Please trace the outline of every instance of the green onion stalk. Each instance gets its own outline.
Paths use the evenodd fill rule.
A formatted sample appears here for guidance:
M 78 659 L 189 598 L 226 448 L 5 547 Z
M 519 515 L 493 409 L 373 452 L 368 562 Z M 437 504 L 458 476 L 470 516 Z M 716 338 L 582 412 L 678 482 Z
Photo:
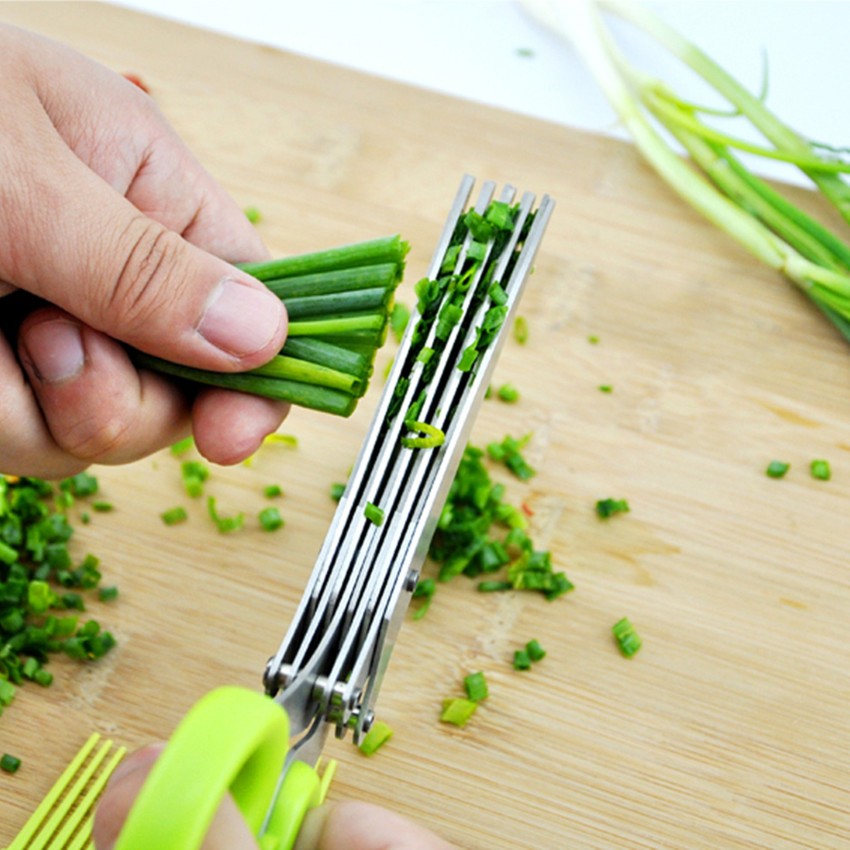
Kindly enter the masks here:
M 396 289 L 402 278 L 409 246 L 396 235 L 261 263 L 243 264 L 239 267 L 265 284 L 286 306 L 289 320 L 287 340 L 279 353 L 268 363 L 244 372 L 226 373 L 189 367 L 136 351 L 130 353 L 138 365 L 193 383 L 216 386 L 258 395 L 341 416 L 349 416 L 368 388 L 376 354 L 386 339 Z
M 737 156 L 738 152 L 790 163 L 809 178 L 822 196 L 850 223 L 850 188 L 842 175 L 850 171 L 845 152 L 808 140 L 786 125 L 766 107 L 763 97 L 749 92 L 712 59 L 641 5 L 623 0 L 525 0 L 532 14 L 574 45 L 647 162 L 690 205 L 770 267 L 783 274 L 811 299 L 850 342 L 850 245 L 792 203 L 776 189 L 752 173 Z M 606 23 L 606 11 L 641 29 L 709 84 L 732 107 L 726 114 L 679 98 L 667 85 L 634 67 L 618 47 Z M 704 118 L 723 116 L 745 119 L 765 139 L 765 144 L 756 144 L 715 129 Z M 674 141 L 684 149 L 685 157 L 674 146 Z

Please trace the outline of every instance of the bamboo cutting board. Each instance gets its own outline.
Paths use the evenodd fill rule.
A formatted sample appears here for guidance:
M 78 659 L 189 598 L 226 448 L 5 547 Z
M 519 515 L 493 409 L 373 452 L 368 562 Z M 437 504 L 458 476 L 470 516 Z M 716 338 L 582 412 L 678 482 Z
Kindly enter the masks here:
M 241 203 L 262 209 L 261 233 L 274 253 L 297 252 L 400 231 L 413 245 L 402 301 L 426 265 L 463 172 L 555 196 L 558 205 L 522 307 L 532 330 L 528 345 L 507 344 L 495 377 L 520 387 L 520 404 L 486 403 L 474 429 L 476 444 L 533 431 L 527 457 L 540 473 L 527 485 L 508 480 L 509 498 L 532 509 L 532 535 L 577 587 L 554 604 L 526 595 L 479 595 L 464 578 L 441 587 L 428 616 L 404 627 L 377 708 L 397 734 L 375 758 L 365 759 L 346 740 L 328 746 L 341 763 L 331 796 L 378 801 L 423 822 L 468 850 L 619 848 L 837 848 L 850 846 L 850 664 L 850 583 L 847 508 L 850 491 L 850 351 L 805 299 L 693 214 L 656 179 L 629 146 L 108 7 L 79 4 L 2 4 L 0 17 L 62 39 L 117 70 L 141 73 L 162 109 L 207 167 Z M 0 721 L 0 747 L 25 759 L 18 775 L 0 777 L 0 844 L 7 843 L 91 729 L 106 732 L 132 747 L 166 737 L 187 708 L 209 689 L 229 682 L 259 689 L 263 666 L 285 632 L 333 512 L 328 485 L 344 478 L 364 435 L 381 380 L 348 422 L 294 410 L 283 430 L 298 437 L 298 448 L 266 447 L 252 466 L 214 470 L 208 486 L 224 512 L 260 510 L 264 484 L 283 485 L 284 530 L 220 536 L 181 491 L 178 462 L 167 453 L 120 469 L 97 469 L 104 494 L 117 508 L 77 531 L 76 550 L 101 556 L 106 582 L 120 585 L 120 600 L 91 610 L 121 641 L 111 656 L 91 667 L 54 663 L 58 681 L 48 690 L 25 687 Z M 441 700 L 460 693 L 464 674 L 481 669 L 489 676 L 491 697 L 464 731 L 437 722 Z M 609 627 L 627 614 L 645 641 L 634 660 L 619 657 Z M 512 651 L 534 636 L 550 651 L 546 659 L 522 675 L 511 670 Z M 604 497 L 628 498 L 630 514 L 598 520 L 593 504 Z M 166 529 L 157 515 L 181 502 L 191 510 L 188 524 Z M 813 481 L 807 466 L 814 457 L 831 461 L 833 480 Z M 773 457 L 792 462 L 785 480 L 768 479 L 763 470 Z

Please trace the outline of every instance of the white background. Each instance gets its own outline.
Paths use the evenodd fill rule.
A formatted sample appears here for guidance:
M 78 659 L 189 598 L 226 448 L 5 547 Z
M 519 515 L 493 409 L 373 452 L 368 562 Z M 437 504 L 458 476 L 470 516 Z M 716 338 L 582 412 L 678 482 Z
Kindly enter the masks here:
M 571 126 L 618 135 L 614 114 L 569 44 L 532 20 L 521 3 L 510 0 L 296 0 L 120 0 L 121 5 L 416 85 Z M 751 90 L 760 90 L 766 56 L 769 82 L 768 104 L 781 119 L 809 137 L 836 145 L 850 145 L 850 49 L 850 3 L 842 0 L 690 0 L 686 2 L 647 2 L 647 6 L 714 58 Z M 705 101 L 704 89 L 694 89 L 693 76 L 674 61 L 656 62 L 661 50 L 632 41 L 633 57 L 659 73 L 679 91 Z M 763 174 L 804 183 L 788 166 L 761 162 L 753 167 Z

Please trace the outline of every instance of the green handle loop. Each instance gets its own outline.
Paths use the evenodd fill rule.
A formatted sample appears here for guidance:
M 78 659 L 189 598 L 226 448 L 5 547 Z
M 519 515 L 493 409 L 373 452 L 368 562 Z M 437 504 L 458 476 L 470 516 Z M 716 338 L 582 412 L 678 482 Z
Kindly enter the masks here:
M 206 694 L 185 716 L 152 769 L 127 818 L 113 850 L 199 850 L 214 815 L 229 789 L 253 833 L 258 834 L 273 798 L 288 749 L 289 719 L 280 705 L 260 693 L 236 687 L 223 687 Z M 321 801 L 318 774 L 306 764 L 294 762 L 287 774 L 262 844 L 264 850 L 291 850 L 306 811 Z

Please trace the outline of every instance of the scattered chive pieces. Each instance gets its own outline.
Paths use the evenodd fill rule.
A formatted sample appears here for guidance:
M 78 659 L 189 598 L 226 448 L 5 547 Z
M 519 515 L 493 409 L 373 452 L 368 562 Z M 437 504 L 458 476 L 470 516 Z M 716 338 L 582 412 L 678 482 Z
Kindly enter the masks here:
M 262 529 L 266 531 L 273 531 L 283 527 L 284 521 L 277 507 L 269 506 L 260 511 L 258 518 Z
M 368 520 L 376 526 L 380 527 L 383 523 L 384 519 L 384 510 L 370 502 L 367 502 L 364 509 L 364 514 L 367 520 Z
M 249 206 L 244 209 L 244 213 L 246 217 L 250 223 L 255 224 L 261 220 L 262 216 L 260 210 L 255 206 Z
M 298 439 L 295 435 L 277 433 L 273 433 L 264 437 L 263 445 L 273 444 L 282 445 L 294 448 L 298 447 Z
M 364 755 L 369 756 L 373 755 L 379 749 L 390 740 L 394 732 L 389 725 L 382 721 L 375 721 L 359 745 L 359 749 Z
M 616 514 L 629 512 L 630 508 L 626 499 L 617 499 L 608 498 L 597 501 L 595 509 L 597 514 L 600 518 L 608 518 Z
M 412 599 L 422 599 L 423 601 L 413 615 L 413 620 L 419 620 L 426 614 L 436 590 L 436 581 L 431 577 L 426 579 L 420 579 L 417 583 L 412 594 Z
M 450 698 L 443 701 L 443 709 L 439 721 L 463 728 L 471 718 L 477 709 L 478 703 L 466 698 Z
M 605 393 L 613 393 L 613 386 L 608 384 L 602 384 L 598 386 L 598 391 Z
M 181 475 L 184 486 L 188 495 L 193 498 L 199 498 L 203 493 L 204 483 L 208 478 L 210 473 L 207 465 L 200 461 L 184 461 L 181 466 Z
M 396 340 L 400 342 L 406 329 L 411 315 L 409 308 L 397 301 L 393 306 L 390 316 L 390 328 Z
M 98 596 L 101 601 L 111 601 L 117 598 L 119 594 L 117 586 L 99 587 Z
M 482 701 L 488 697 L 489 693 L 488 687 L 485 676 L 483 672 L 477 672 L 467 675 L 464 679 L 464 685 L 468 699 L 476 703 Z
M 445 442 L 445 433 L 440 429 L 426 422 L 415 420 L 405 421 L 405 426 L 411 431 L 418 432 L 424 436 L 414 437 L 405 436 L 401 438 L 401 444 L 404 448 L 417 449 L 437 448 Z
M 78 498 L 94 495 L 98 490 L 99 485 L 96 477 L 86 472 L 82 472 L 62 480 L 59 485 L 61 491 L 67 492 Z
M 516 387 L 510 384 L 504 384 L 498 388 L 497 395 L 499 399 L 507 403 L 514 403 L 518 401 L 520 397 L 520 393 Z
M 529 334 L 528 322 L 524 317 L 519 316 L 514 320 L 513 331 L 513 336 L 517 343 L 524 345 L 528 342 Z
M 264 496 L 270 499 L 279 497 L 283 495 L 283 491 L 280 485 L 274 484 L 265 487 L 263 491 Z
M 514 652 L 513 663 L 513 669 L 520 671 L 525 671 L 531 669 L 532 663 L 528 653 L 526 649 L 521 649 Z
M 642 642 L 629 619 L 625 616 L 612 626 L 612 631 L 622 654 L 626 657 L 631 657 L 640 649 Z
M 10 705 L 14 698 L 16 693 L 15 685 L 6 679 L 0 679 L 0 706 L 6 706 Z
M 194 447 L 194 440 L 192 436 L 187 437 L 178 441 L 170 446 L 170 451 L 172 455 L 177 456 L 183 455 Z
M 346 485 L 343 483 L 336 482 L 331 484 L 330 491 L 330 495 L 333 500 L 337 502 L 341 499 L 344 493 Z
M 96 501 L 92 503 L 92 509 L 98 512 L 111 512 L 114 508 L 113 504 L 109 502 L 101 501 Z
M 526 481 L 535 475 L 536 471 L 527 463 L 521 451 L 532 436 L 528 434 L 518 439 L 507 435 L 501 442 L 492 442 L 487 445 L 487 452 L 492 460 L 503 463 L 515 476 L 521 480 Z
M 828 460 L 818 459 L 811 461 L 810 468 L 811 476 L 816 479 L 826 481 L 830 480 L 831 476 L 831 468 Z
M 773 478 L 783 478 L 788 471 L 790 467 L 789 463 L 777 460 L 773 460 L 768 465 L 766 469 L 766 476 Z
M 537 639 L 533 639 L 526 644 L 525 650 L 529 658 L 532 662 L 536 662 L 542 659 L 546 656 L 546 651 Z
M 241 529 L 244 523 L 244 513 L 239 513 L 233 516 L 221 516 L 217 510 L 217 503 L 215 497 L 209 496 L 207 502 L 208 514 L 217 527 L 220 533 L 229 533 Z
M 164 524 L 170 526 L 185 522 L 188 518 L 188 514 L 185 508 L 181 506 L 177 506 L 161 513 L 160 516 Z
M 587 340 L 590 344 L 594 344 L 594 345 L 599 343 L 600 339 L 597 335 L 588 335 Z
M 5 753 L 0 758 L 0 769 L 8 773 L 15 773 L 20 767 L 22 763 L 21 759 L 13 755 Z

